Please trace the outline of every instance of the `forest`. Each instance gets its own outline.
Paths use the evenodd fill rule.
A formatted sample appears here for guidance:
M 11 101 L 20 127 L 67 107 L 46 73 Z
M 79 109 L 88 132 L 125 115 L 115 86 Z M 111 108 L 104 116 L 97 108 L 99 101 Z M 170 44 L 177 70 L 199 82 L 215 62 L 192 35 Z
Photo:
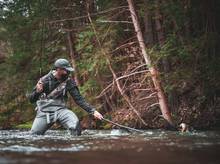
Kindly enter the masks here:
M 167 128 L 167 121 L 177 126 L 183 122 L 196 129 L 208 129 L 220 126 L 220 57 L 220 20 L 220 1 L 216 0 L 129 0 L 73 0 L 0 0 L 0 67 L 1 71 L 0 78 L 0 129 L 30 128 L 35 116 L 35 105 L 28 101 L 27 96 L 32 90 L 40 78 L 51 70 L 56 59 L 64 58 L 70 61 L 75 70 L 72 75 L 85 99 L 107 118 L 124 125 L 140 129 Z M 82 110 L 69 96 L 68 107 L 79 116 L 83 129 L 110 129 L 112 125 L 95 119 Z

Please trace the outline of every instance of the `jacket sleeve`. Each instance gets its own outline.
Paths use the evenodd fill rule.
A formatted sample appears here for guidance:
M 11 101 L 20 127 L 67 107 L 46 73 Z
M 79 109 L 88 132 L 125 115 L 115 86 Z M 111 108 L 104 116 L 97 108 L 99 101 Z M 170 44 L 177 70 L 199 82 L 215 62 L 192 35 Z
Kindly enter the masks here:
M 32 93 L 31 92 L 28 96 L 30 102 L 33 103 L 35 103 L 38 99 L 39 101 L 39 99 L 41 95 L 45 90 L 48 86 L 47 86 L 46 82 L 47 84 L 47 78 L 49 74 L 50 73 L 47 74 L 42 77 L 41 78 L 41 79 L 43 83 L 43 91 L 41 92 L 37 92 L 36 90 L 36 86 L 34 87 Z
M 67 81 L 67 90 L 70 94 L 74 100 L 76 104 L 80 106 L 83 109 L 90 114 L 93 114 L 95 110 L 95 108 L 88 103 L 86 102 L 85 98 L 81 95 L 77 86 L 74 80 L 72 79 L 71 79 Z
M 39 98 L 41 94 L 41 93 L 36 91 L 36 87 L 35 87 L 32 92 L 32 94 L 31 92 L 28 96 L 29 100 L 31 103 L 35 103 Z

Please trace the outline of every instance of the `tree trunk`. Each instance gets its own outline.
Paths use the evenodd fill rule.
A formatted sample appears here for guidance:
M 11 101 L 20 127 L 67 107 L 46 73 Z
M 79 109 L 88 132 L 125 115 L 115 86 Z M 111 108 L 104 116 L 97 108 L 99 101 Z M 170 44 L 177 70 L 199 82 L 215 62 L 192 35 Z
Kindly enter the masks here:
M 78 80 L 78 75 L 76 67 L 75 57 L 73 47 L 73 42 L 72 38 L 71 33 L 70 31 L 67 31 L 67 36 L 69 49 L 69 53 L 71 60 L 72 65 L 75 70 L 74 72 L 75 76 L 74 77 L 77 85 L 80 85 L 79 78 Z
M 153 36 L 152 20 L 152 16 L 151 13 L 147 7 L 145 7 L 144 12 L 144 28 L 145 26 L 144 33 L 144 38 L 146 46 L 148 46 L 148 47 L 152 45 L 154 41 Z M 145 2 L 145 6 L 147 2 L 148 4 L 148 0 Z
M 165 96 L 160 83 L 158 76 L 159 76 L 157 71 L 155 67 L 152 64 L 150 57 L 147 53 L 145 48 L 146 48 L 144 41 L 143 36 L 135 11 L 133 3 L 133 0 L 127 0 L 129 7 L 129 11 L 130 9 L 131 16 L 134 26 L 135 30 L 137 34 L 137 38 L 142 52 L 144 59 L 146 63 L 149 68 L 150 74 L 151 72 L 151 77 L 155 88 L 157 92 L 158 99 L 161 111 L 163 116 L 170 124 L 174 126 L 174 124 L 171 118 L 171 114 L 170 114 Z
M 164 27 L 163 29 L 162 25 L 163 19 L 162 15 L 159 10 L 160 6 L 159 2 L 157 0 L 157 7 L 155 13 L 155 21 L 156 31 L 158 42 L 160 46 L 160 49 L 163 45 L 165 40 L 166 35 L 165 37 Z M 173 89 L 167 94 L 169 94 L 168 99 L 168 103 L 171 111 L 173 112 L 177 112 L 178 102 L 178 97 L 176 92 L 175 89 Z M 166 56 L 162 58 L 162 61 L 163 71 L 165 75 L 165 83 L 167 84 L 169 83 L 168 74 L 171 70 L 170 62 L 168 56 L 167 58 Z M 176 23 L 175 21 L 175 25 L 177 25 Z M 173 20 L 175 20 L 174 18 Z

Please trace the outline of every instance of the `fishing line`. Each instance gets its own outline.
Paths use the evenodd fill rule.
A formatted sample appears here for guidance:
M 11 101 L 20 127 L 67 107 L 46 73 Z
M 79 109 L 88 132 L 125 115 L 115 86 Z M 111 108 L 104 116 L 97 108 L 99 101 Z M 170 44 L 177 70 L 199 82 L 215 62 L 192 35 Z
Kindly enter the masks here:
M 122 128 L 130 131 L 134 131 L 140 133 L 144 133 L 144 131 L 137 129 L 133 128 L 123 125 L 116 123 L 108 119 L 104 118 L 101 119 L 107 122 Z

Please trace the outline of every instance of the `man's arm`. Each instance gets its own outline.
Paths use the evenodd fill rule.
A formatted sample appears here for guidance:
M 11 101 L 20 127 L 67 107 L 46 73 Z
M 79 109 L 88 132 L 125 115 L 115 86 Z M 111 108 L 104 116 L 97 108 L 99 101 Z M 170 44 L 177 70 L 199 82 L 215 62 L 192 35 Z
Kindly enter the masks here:
M 43 84 L 41 80 L 39 80 L 37 84 L 33 90 L 33 91 L 28 97 L 31 103 L 35 103 L 39 98 L 43 90 Z
M 71 79 L 67 81 L 67 89 L 77 105 L 78 105 L 83 109 L 90 114 L 93 114 L 95 110 L 94 106 L 93 108 L 89 103 L 87 103 L 80 93 L 78 88 L 74 80 L 72 79 Z
M 67 81 L 67 89 L 72 97 L 76 103 L 78 105 L 82 108 L 87 112 L 90 114 L 92 114 L 96 117 L 100 119 L 102 119 L 103 118 L 101 114 L 95 110 L 95 108 L 88 103 L 86 101 L 82 95 L 81 95 L 77 86 L 74 80 L 72 79 L 71 79 Z

